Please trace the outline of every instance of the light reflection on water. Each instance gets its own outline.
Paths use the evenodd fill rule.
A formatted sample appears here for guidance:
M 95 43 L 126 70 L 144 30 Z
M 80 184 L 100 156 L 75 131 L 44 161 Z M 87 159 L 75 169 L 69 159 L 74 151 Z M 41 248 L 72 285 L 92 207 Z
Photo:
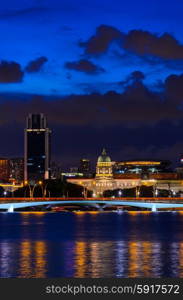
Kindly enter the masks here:
M 0 277 L 44 278 L 47 277 L 91 277 L 95 278 L 102 277 L 183 277 L 183 215 L 179 213 L 121 213 L 94 213 L 28 213 L 0 214 L 0 224 L 1 228 L 0 237 Z

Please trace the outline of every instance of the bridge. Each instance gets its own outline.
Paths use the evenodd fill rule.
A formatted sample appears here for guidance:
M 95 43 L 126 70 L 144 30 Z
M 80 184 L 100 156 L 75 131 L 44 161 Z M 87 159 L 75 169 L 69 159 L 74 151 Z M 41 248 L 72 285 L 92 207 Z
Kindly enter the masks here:
M 155 212 L 159 209 L 183 208 L 183 198 L 132 198 L 115 198 L 117 199 L 111 198 L 74 198 L 18 198 L 0 198 L 0 210 L 5 210 L 8 212 L 13 212 L 17 209 L 31 207 L 42 206 L 62 205 L 62 206 L 73 205 L 90 207 L 94 207 L 98 209 L 102 207 L 119 206 L 127 206 L 132 207 L 149 209 L 154 212 Z

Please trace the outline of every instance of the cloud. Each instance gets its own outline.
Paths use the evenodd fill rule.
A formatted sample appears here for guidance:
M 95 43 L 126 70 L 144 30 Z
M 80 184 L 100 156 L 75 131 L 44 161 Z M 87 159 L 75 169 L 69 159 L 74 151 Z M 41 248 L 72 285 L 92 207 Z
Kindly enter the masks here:
M 107 51 L 109 47 L 112 42 L 121 38 L 122 34 L 119 30 L 111 26 L 103 25 L 99 25 L 101 26 L 97 27 L 95 35 L 94 35 L 85 42 L 80 42 L 79 45 L 84 48 L 85 48 L 85 54 L 95 55 L 100 54 L 102 54 Z
M 118 84 L 125 86 L 128 84 L 129 85 L 130 83 L 141 82 L 145 79 L 145 74 L 143 72 L 136 70 L 138 71 L 134 71 L 128 76 L 127 77 L 125 80 L 119 82 Z
M 140 71 L 133 71 L 130 76 L 130 79 L 137 81 L 140 81 L 144 79 L 145 77 L 144 73 Z
M 151 33 L 147 31 L 139 30 L 131 30 L 133 31 L 129 31 L 122 42 L 122 47 L 126 50 L 134 53 L 141 56 L 153 56 L 158 57 L 162 59 L 166 59 L 170 60 L 175 59 L 183 59 L 183 45 L 182 45 L 171 35 L 167 33 L 165 33 L 160 36 Z
M 124 55 L 124 51 L 127 53 L 135 54 L 136 56 L 143 57 L 148 62 L 152 64 L 159 63 L 163 60 L 171 63 L 172 60 L 183 60 L 183 45 L 172 35 L 168 33 L 164 33 L 160 35 L 155 34 L 148 31 L 138 30 L 132 30 L 127 33 L 121 31 L 114 27 L 105 25 L 101 25 L 96 28 L 96 33 L 92 36 L 85 42 L 80 42 L 79 45 L 85 49 L 85 54 L 93 55 L 100 54 L 104 54 L 110 47 L 113 42 L 117 43 L 117 44 L 123 55 Z
M 53 129 L 53 153 L 55 157 L 61 157 L 62 163 L 68 166 L 71 162 L 68 160 L 73 148 L 77 148 L 75 155 L 75 161 L 89 153 L 95 162 L 102 147 L 107 147 L 109 153 L 114 160 L 118 160 L 138 158 L 177 159 L 182 151 L 182 143 L 181 138 L 182 134 L 183 120 L 182 99 L 179 95 L 182 86 L 183 74 L 179 76 L 171 75 L 163 83 L 162 93 L 157 93 L 149 89 L 143 82 L 144 74 L 137 70 L 128 76 L 129 80 L 125 86 L 124 90 L 121 94 L 113 91 L 107 93 L 103 95 L 98 93 L 88 95 L 74 95 L 60 98 L 51 96 L 46 96 L 48 97 L 17 94 L 0 94 L 0 132 L 4 140 L 2 150 L 1 148 L 2 155 L 13 155 L 15 152 L 17 156 L 20 150 L 23 152 L 23 129 L 25 126 L 25 118 L 30 113 L 43 113 L 47 116 L 49 127 Z M 15 143 L 14 151 L 12 151 L 12 140 L 19 140 L 18 144 Z M 6 139 L 7 133 L 10 139 Z M 74 164 L 74 159 L 72 159 L 72 164 Z M 21 141 L 22 146 L 18 145 Z
M 90 61 L 85 59 L 80 59 L 82 60 L 71 62 L 67 62 L 65 65 L 66 68 L 68 69 L 77 71 L 82 72 L 89 74 L 97 74 L 106 71 L 103 68 L 96 65 Z
M 30 73 L 39 72 L 42 67 L 48 60 L 46 57 L 42 56 L 43 57 L 40 57 L 36 59 L 29 62 L 25 69 L 28 73 Z
M 19 63 L 13 62 L 1 61 L 0 64 L 0 83 L 17 83 L 22 81 L 23 79 L 24 74 Z
M 48 115 L 51 122 L 64 125 L 103 127 L 106 126 L 122 125 L 126 127 L 153 126 L 161 121 L 180 122 L 183 118 L 182 99 L 173 88 L 175 82 L 172 84 L 169 77 L 164 83 L 164 87 L 161 92 L 158 93 L 151 90 L 140 80 L 138 79 L 144 76 L 138 71 L 134 71 L 129 77 L 136 78 L 127 83 L 122 94 L 112 91 L 103 95 L 98 93 L 87 95 L 74 95 L 60 98 L 51 96 L 46 98 L 40 97 L 35 97 L 26 101 L 20 100 L 18 96 L 14 99 L 3 100 L 3 95 L 0 106 L 0 117 L 1 123 L 7 122 L 7 116 L 11 119 L 17 118 L 19 120 L 23 120 L 28 113 L 40 111 Z M 182 76 L 176 78 L 179 81 Z
M 165 91 L 166 95 L 170 100 L 170 102 L 172 98 L 173 99 L 176 106 L 177 103 L 183 110 L 183 74 L 181 75 L 171 75 L 166 78 L 165 83 Z

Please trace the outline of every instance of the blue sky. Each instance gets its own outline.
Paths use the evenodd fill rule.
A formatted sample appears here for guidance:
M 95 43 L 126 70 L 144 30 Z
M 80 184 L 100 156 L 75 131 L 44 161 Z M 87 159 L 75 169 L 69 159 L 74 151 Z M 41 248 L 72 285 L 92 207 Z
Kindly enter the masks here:
M 157 63 L 152 66 L 148 63 L 133 55 L 126 58 L 122 57 L 123 51 L 114 43 L 112 44 L 109 51 L 99 57 L 85 57 L 83 48 L 79 47 L 78 42 L 87 40 L 96 33 L 96 28 L 102 24 L 115 27 L 122 32 L 127 33 L 131 30 L 145 30 L 157 35 L 161 35 L 166 32 L 170 33 L 181 43 L 183 43 L 182 29 L 183 23 L 182 15 L 183 7 L 183 1 L 148 1 L 143 0 L 137 1 L 132 0 L 126 1 L 109 0 L 93 1 L 89 2 L 84 0 L 74 1 L 69 0 L 37 1 L 26 1 L 20 0 L 16 1 L 8 1 L 1 4 L 0 17 L 1 46 L 0 55 L 1 60 L 14 61 L 20 64 L 23 71 L 29 62 L 43 56 L 49 59 L 39 71 L 31 74 L 25 73 L 22 83 L 0 84 L 0 91 L 52 95 L 86 94 L 92 91 L 104 93 L 110 90 L 115 90 L 120 92 L 122 88 L 118 82 L 124 81 L 129 74 L 135 70 L 140 70 L 146 75 L 145 82 L 153 89 L 159 80 L 163 80 L 170 74 L 180 74 L 182 70 L 180 63 L 167 66 Z M 64 67 L 66 62 L 70 62 L 77 61 L 84 58 L 88 59 L 93 63 L 105 69 L 105 71 L 95 75 L 68 69 Z

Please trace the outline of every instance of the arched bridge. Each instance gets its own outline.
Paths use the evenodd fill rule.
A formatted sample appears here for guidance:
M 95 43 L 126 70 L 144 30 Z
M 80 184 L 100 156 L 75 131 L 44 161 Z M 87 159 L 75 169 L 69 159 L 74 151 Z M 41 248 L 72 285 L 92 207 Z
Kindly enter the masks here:
M 19 202 L 15 202 L 11 201 L 3 203 L 0 204 L 0 210 L 7 210 L 8 212 L 12 212 L 16 209 L 30 207 L 34 206 L 53 205 L 64 205 L 62 206 L 71 205 L 75 205 L 92 207 L 101 208 L 99 207 L 114 206 L 128 206 L 142 208 L 150 209 L 155 212 L 159 209 L 179 208 L 183 208 L 183 203 L 170 202 L 169 203 L 167 199 L 166 202 L 148 201 L 129 200 L 127 201 L 119 199 L 115 199 L 105 200 L 94 199 L 90 200 L 91 199 L 83 200 L 85 199 L 82 199 L 78 200 L 67 200 L 53 201 L 55 200 L 49 201 L 40 201 L 22 202 L 24 201 Z

